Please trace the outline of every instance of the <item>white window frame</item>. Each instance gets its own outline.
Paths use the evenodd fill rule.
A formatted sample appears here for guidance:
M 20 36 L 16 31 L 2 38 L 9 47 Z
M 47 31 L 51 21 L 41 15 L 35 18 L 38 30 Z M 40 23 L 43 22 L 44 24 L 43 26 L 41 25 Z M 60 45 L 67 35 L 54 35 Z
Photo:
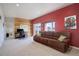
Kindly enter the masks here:
M 45 24 L 45 28 L 44 26 L 45 31 L 55 31 L 56 24 L 54 23 L 56 22 L 48 22 L 46 23 Z M 50 26 L 51 26 L 51 27 L 50 28 Z M 49 28 L 51 29 L 48 29 Z
M 21 24 L 20 27 L 20 29 L 24 29 L 25 32 L 28 32 L 29 28 L 28 25 Z
M 37 24 L 33 24 L 33 35 L 37 34 L 38 33 L 41 31 L 41 23 L 35 23 Z M 37 26 L 38 28 L 40 26 L 40 30 L 39 28 L 36 29 Z M 37 33 L 36 32 L 37 30 Z

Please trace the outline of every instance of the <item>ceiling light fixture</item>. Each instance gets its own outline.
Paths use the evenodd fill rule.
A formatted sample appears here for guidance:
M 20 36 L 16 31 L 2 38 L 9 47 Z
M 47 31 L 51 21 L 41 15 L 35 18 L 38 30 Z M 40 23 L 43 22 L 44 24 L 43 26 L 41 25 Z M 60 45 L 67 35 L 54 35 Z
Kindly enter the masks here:
M 15 5 L 18 7 L 21 5 L 17 4 Z

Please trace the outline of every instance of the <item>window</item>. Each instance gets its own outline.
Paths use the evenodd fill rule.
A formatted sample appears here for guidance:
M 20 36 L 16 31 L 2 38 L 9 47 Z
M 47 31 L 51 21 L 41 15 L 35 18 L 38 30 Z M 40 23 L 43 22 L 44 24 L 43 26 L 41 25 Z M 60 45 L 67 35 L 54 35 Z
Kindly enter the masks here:
M 45 23 L 45 31 L 55 31 L 55 22 L 47 22 L 49 23 Z
M 41 30 L 41 23 L 36 23 L 38 24 L 34 24 L 34 36 L 37 32 L 38 34 Z
M 28 32 L 29 28 L 28 29 L 28 25 L 25 25 L 21 24 L 20 27 L 20 29 L 24 29 L 25 32 Z

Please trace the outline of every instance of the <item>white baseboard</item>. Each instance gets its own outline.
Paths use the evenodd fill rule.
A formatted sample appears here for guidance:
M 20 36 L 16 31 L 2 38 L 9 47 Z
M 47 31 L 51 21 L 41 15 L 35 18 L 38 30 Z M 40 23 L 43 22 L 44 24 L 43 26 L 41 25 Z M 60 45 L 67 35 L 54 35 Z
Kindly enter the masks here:
M 78 49 L 79 51 L 79 48 L 74 46 L 69 46 L 75 49 Z

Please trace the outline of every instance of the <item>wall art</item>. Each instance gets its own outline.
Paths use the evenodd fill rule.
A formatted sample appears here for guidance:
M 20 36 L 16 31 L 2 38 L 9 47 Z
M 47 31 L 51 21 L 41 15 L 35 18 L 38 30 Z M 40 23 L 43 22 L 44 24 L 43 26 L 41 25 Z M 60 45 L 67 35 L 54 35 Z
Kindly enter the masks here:
M 75 15 L 71 16 L 65 17 L 65 29 L 77 29 L 76 16 L 77 15 Z

